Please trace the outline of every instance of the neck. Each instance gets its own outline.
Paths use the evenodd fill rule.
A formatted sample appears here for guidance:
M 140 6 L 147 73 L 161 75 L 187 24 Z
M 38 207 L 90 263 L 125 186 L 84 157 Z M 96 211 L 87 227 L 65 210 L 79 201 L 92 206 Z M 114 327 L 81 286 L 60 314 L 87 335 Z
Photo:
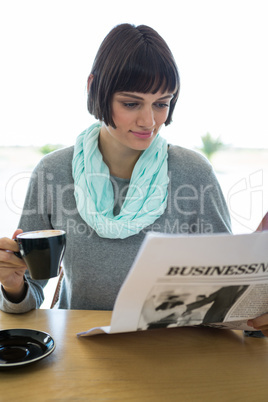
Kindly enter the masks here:
M 108 167 L 111 175 L 121 178 L 126 179 L 130 179 L 135 165 L 141 153 L 141 151 L 132 150 L 123 146 L 119 143 L 107 140 L 106 136 L 100 133 L 99 140 L 99 148 L 102 155 L 105 163 Z

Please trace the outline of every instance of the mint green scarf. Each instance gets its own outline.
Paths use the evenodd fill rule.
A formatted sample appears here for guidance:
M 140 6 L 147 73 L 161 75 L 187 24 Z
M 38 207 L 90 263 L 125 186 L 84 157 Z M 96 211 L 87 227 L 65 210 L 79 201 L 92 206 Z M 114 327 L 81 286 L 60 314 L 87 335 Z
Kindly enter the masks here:
M 75 145 L 72 165 L 74 182 L 74 193 L 79 213 L 84 221 L 97 232 L 100 237 L 111 238 L 125 238 L 136 234 L 149 225 L 162 215 L 166 207 L 168 190 L 167 144 L 164 139 L 157 135 L 148 149 L 142 153 L 133 170 L 127 194 L 119 214 L 114 216 L 113 212 L 114 206 L 114 192 L 108 167 L 104 162 L 98 147 L 98 140 L 101 124 L 95 123 L 79 135 Z

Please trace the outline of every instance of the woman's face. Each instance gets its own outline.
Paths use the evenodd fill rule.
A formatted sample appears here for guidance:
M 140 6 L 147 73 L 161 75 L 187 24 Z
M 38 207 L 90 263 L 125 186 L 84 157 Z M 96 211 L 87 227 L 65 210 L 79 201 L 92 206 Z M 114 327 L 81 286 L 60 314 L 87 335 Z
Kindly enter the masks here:
M 131 149 L 137 151 L 142 151 L 148 148 L 161 127 L 165 122 L 168 116 L 170 104 L 173 94 L 168 92 L 163 93 L 160 91 L 154 94 L 150 93 L 124 92 L 118 92 L 113 95 L 112 102 L 112 115 L 116 128 L 109 126 L 102 127 L 101 132 L 101 136 L 105 135 L 105 140 L 124 148 Z

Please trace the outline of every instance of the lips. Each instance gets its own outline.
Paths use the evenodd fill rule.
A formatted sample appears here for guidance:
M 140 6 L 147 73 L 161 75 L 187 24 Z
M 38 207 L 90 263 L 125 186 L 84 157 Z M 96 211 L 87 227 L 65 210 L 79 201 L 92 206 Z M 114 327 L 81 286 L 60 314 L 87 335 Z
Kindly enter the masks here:
M 142 131 L 137 132 L 131 131 L 133 135 L 139 138 L 143 139 L 147 139 L 153 136 L 153 130 L 151 131 L 146 131 L 140 132 Z

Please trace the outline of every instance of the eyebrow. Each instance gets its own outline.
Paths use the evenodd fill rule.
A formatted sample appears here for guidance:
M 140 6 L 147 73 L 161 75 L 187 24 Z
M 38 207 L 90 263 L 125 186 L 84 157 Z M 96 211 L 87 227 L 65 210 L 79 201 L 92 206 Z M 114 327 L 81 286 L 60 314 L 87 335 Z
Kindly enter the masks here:
M 126 92 L 127 93 L 123 92 L 118 92 L 118 95 L 139 100 L 144 100 L 144 98 L 142 97 L 140 97 L 136 95 L 131 94 Z M 157 100 L 172 99 L 174 95 L 172 94 L 168 94 L 170 95 L 164 95 L 164 96 L 157 99 Z

